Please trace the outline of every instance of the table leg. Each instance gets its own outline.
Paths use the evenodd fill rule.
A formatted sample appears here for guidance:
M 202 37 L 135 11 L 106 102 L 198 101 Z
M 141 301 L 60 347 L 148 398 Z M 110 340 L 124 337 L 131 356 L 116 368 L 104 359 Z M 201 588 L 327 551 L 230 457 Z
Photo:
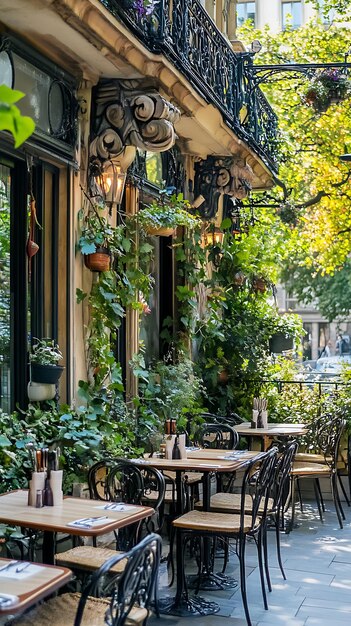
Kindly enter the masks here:
M 211 563 L 211 554 L 213 550 L 213 539 L 206 537 L 203 538 L 204 546 L 204 560 L 200 574 L 192 575 L 187 577 L 188 588 L 207 591 L 212 590 L 230 588 L 236 588 L 238 585 L 238 581 L 234 578 L 227 576 L 226 574 L 213 572 L 214 558 Z M 203 511 L 210 511 L 211 485 L 211 476 L 209 472 L 203 474 Z
M 55 565 L 55 547 L 54 532 L 44 531 L 42 551 L 42 559 L 44 564 Z

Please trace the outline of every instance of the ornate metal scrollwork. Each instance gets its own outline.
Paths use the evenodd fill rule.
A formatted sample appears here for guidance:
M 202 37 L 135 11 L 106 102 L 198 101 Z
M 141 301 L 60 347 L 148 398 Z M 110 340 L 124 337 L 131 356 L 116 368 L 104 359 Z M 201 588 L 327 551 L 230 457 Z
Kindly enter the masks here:
M 194 189 L 195 199 L 202 196 L 204 200 L 199 207 L 204 218 L 213 218 L 217 212 L 219 195 L 226 195 L 240 200 L 246 197 L 252 188 L 253 172 L 250 166 L 240 157 L 216 157 L 210 156 L 206 159 L 195 163 L 195 174 Z
M 167 101 L 153 88 L 144 89 L 139 81 L 127 81 L 105 80 L 98 85 L 95 91 L 95 112 L 93 124 L 93 139 L 90 145 L 90 157 L 95 166 L 100 163 L 102 168 L 105 161 L 112 161 L 121 155 L 127 146 L 153 152 L 162 152 L 168 150 L 174 145 L 176 137 L 174 125 L 180 116 L 180 112 L 177 108 Z

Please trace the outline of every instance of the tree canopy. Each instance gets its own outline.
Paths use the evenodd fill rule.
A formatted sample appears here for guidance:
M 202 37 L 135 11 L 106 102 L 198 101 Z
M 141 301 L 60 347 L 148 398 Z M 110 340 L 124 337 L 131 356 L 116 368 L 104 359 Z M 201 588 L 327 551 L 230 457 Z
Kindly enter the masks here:
M 351 238 L 351 164 L 340 161 L 340 155 L 351 152 L 350 82 L 343 68 L 326 70 L 298 72 L 290 71 L 258 73 L 261 86 L 279 117 L 281 164 L 276 187 L 261 199 L 264 203 L 270 204 L 288 228 L 289 236 L 284 235 L 285 239 L 281 262 L 288 288 L 305 301 L 318 300 L 323 313 L 329 318 L 340 315 L 346 316 L 351 309 L 351 283 L 342 279 L 347 275 Z M 349 48 L 349 29 L 342 24 L 326 26 L 322 21 L 311 21 L 304 27 L 294 30 L 289 28 L 279 33 L 272 33 L 267 25 L 263 31 L 254 30 L 248 23 L 241 30 L 239 35 L 247 44 L 256 38 L 262 43 L 262 51 L 255 56 L 254 64 L 329 63 L 342 63 Z M 315 102 L 317 82 L 342 78 L 345 87 L 342 101 L 317 108 Z M 325 288 L 333 291 L 333 308 L 323 297 Z

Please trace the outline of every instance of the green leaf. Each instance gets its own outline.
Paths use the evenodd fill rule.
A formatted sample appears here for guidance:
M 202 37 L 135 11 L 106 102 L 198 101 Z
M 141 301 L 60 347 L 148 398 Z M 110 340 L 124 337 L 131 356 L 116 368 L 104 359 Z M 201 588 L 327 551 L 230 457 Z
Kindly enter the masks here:
M 76 291 L 76 296 L 77 304 L 79 304 L 87 297 L 87 293 L 82 291 L 81 289 L 77 288 Z
M 230 228 L 232 224 L 232 220 L 231 219 L 227 217 L 222 221 L 221 226 L 220 225 L 221 230 L 226 230 Z

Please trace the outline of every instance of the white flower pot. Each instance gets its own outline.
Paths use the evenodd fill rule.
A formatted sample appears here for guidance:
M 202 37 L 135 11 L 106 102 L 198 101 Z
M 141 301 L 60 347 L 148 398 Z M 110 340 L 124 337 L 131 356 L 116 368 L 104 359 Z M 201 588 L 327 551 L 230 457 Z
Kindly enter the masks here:
M 54 384 L 39 383 L 33 382 L 28 383 L 27 391 L 28 397 L 30 401 L 39 402 L 52 399 L 55 397 L 56 392 L 56 388 Z

